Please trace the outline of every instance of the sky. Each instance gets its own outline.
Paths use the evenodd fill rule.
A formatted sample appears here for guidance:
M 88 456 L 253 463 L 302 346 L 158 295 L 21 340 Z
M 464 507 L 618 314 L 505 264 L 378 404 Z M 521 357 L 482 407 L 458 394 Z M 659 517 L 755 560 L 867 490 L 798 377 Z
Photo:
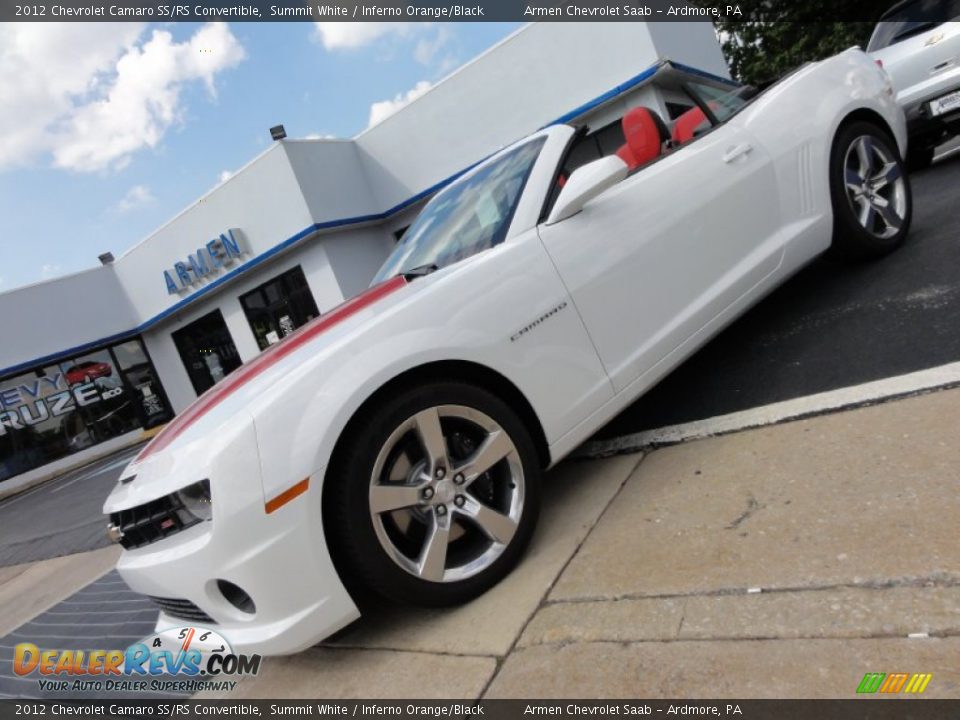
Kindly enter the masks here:
M 109 251 L 118 257 L 268 147 L 270 126 L 284 124 L 289 138 L 354 136 L 427 90 L 434 83 L 522 26 L 514 23 L 238 23 L 234 24 L 0 23 L 0 292 L 98 265 L 99 254 Z

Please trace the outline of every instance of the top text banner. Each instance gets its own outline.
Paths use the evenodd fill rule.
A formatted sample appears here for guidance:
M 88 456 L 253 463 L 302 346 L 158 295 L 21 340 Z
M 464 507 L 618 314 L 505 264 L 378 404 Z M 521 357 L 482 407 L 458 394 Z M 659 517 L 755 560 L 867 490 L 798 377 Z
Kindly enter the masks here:
M 670 21 L 760 20 L 773 21 L 778 19 L 763 0 L 735 3 L 696 0 L 689 2 L 662 0 L 456 0 L 366 0 L 354 1 L 256 0 L 249 2 L 209 1 L 180 4 L 155 0 L 68 0 L 27 2 L 0 0 L 0 22 L 132 22 L 155 21 L 205 22 L 218 20 L 236 22 L 308 21 L 381 22 L 438 21 Z M 886 4 L 881 2 L 875 11 L 835 12 L 836 16 L 825 17 L 820 10 L 809 22 L 873 22 Z M 923 20 L 931 20 L 927 8 Z M 871 12 L 871 17 L 858 16 L 865 12 Z M 950 3 L 943 3 L 944 13 Z

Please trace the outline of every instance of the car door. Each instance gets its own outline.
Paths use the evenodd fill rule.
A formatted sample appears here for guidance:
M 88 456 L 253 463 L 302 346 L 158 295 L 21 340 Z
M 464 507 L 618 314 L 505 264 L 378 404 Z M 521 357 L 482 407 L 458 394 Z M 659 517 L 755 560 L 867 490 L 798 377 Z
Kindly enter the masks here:
M 558 223 L 539 226 L 540 237 L 567 287 L 617 392 L 643 375 L 737 299 L 778 268 L 784 250 L 776 237 L 781 221 L 779 194 L 771 157 L 747 130 L 727 123 L 642 168 L 588 204 L 577 214 Z

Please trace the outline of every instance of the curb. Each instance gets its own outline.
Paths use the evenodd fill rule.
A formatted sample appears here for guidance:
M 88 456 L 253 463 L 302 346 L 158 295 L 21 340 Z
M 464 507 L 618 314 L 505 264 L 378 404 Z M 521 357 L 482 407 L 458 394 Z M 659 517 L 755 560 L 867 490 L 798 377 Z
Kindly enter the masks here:
M 599 458 L 732 433 L 744 430 L 802 419 L 840 410 L 852 409 L 960 386 L 960 361 L 929 369 L 785 401 L 711 418 L 644 431 L 607 440 L 587 441 L 570 456 L 576 458 Z

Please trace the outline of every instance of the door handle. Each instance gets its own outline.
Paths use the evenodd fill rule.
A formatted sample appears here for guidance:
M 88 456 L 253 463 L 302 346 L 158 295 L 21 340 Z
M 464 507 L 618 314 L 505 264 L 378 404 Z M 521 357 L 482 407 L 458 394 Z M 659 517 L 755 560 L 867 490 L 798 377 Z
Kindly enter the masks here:
M 748 155 L 754 148 L 748 143 L 744 143 L 739 145 L 729 148 L 723 156 L 723 161 L 726 163 L 730 163 L 739 158 Z

